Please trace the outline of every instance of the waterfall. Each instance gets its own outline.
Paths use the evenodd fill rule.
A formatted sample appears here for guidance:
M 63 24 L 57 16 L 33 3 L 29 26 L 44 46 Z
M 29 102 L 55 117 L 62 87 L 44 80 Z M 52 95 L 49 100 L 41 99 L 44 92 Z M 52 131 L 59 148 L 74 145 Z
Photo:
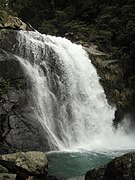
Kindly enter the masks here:
M 31 87 L 31 105 L 34 110 L 34 115 L 41 124 L 44 129 L 46 135 L 49 143 L 50 150 L 59 149 L 57 150 L 76 149 L 83 149 L 106 148 L 114 148 L 118 142 L 117 138 L 125 136 L 121 133 L 117 133 L 113 130 L 112 123 L 114 116 L 115 108 L 110 106 L 108 103 L 102 87 L 99 82 L 99 77 L 87 54 L 81 45 L 77 45 L 64 38 L 43 35 L 37 32 L 29 32 L 19 31 L 17 37 L 19 44 L 17 59 L 18 59 L 25 72 L 29 78 Z

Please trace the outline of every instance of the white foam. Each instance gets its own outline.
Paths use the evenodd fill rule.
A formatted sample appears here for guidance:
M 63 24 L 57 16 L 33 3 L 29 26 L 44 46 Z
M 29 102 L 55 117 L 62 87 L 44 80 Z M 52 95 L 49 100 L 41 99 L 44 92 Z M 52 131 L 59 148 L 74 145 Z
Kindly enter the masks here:
M 73 151 L 78 149 L 89 150 L 114 150 L 135 148 L 134 134 L 125 134 L 125 128 L 120 128 L 116 133 L 111 125 L 114 117 L 115 108 L 110 106 L 108 103 L 103 89 L 99 82 L 99 78 L 95 69 L 81 45 L 77 45 L 64 38 L 43 35 L 37 32 L 29 32 L 19 31 L 18 36 L 20 52 L 20 57 L 17 57 L 30 79 L 32 87 L 33 106 L 35 109 L 35 115 L 42 125 L 47 133 L 50 144 L 50 150 L 54 150 L 56 146 L 61 151 Z M 57 87 L 57 92 L 52 90 L 52 84 Z M 43 72 L 43 67 L 46 73 Z

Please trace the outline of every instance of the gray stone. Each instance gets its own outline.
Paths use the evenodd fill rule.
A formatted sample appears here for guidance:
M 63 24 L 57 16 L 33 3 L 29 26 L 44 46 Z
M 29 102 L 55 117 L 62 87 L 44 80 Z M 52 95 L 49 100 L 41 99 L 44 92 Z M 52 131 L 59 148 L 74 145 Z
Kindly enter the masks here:
M 0 173 L 0 180 L 15 180 L 16 175 L 14 174 L 4 173 Z
M 46 175 L 47 173 L 48 161 L 46 156 L 45 153 L 41 152 L 31 151 L 29 152 L 25 152 L 27 153 L 22 152 L 14 153 L 15 154 L 10 154 L 0 155 L 0 163 L 3 167 L 7 168 L 9 172 L 16 173 L 23 171 L 25 172 L 25 171 L 32 175 Z

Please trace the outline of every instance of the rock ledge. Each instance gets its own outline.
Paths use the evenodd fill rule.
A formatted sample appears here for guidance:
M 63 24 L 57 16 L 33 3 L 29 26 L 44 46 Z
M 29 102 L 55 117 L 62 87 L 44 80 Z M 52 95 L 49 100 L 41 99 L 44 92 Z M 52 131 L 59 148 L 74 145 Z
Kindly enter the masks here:
M 33 28 L 29 25 L 28 25 L 20 20 L 18 17 L 13 17 L 15 16 L 10 15 L 5 11 L 4 10 L 0 10 L 0 29 L 8 29 L 23 30 L 33 30 Z

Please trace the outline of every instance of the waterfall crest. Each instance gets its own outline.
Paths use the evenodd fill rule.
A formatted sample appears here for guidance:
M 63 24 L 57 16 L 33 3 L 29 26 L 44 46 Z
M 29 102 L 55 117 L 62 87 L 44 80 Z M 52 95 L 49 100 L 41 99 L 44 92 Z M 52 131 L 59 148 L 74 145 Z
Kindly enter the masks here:
M 62 38 L 43 35 L 37 32 L 29 32 L 19 31 L 17 36 L 19 43 L 19 49 L 18 56 L 16 56 L 30 80 L 31 86 L 31 92 L 32 96 L 31 105 L 34 109 L 36 118 L 42 125 L 46 133 L 46 135 L 49 140 L 49 144 L 50 150 L 59 149 L 57 150 L 76 149 L 80 148 L 85 149 L 90 149 L 102 147 L 103 148 L 108 147 L 113 148 L 117 143 L 116 139 L 120 136 L 115 133 L 112 127 L 112 121 L 114 117 L 115 108 L 108 105 L 104 91 L 99 82 L 99 78 L 96 71 L 88 57 L 87 53 L 83 50 L 82 46 L 71 43 L 69 40 Z M 111 140 L 116 143 L 110 142 Z M 116 136 L 115 140 L 112 140 Z

